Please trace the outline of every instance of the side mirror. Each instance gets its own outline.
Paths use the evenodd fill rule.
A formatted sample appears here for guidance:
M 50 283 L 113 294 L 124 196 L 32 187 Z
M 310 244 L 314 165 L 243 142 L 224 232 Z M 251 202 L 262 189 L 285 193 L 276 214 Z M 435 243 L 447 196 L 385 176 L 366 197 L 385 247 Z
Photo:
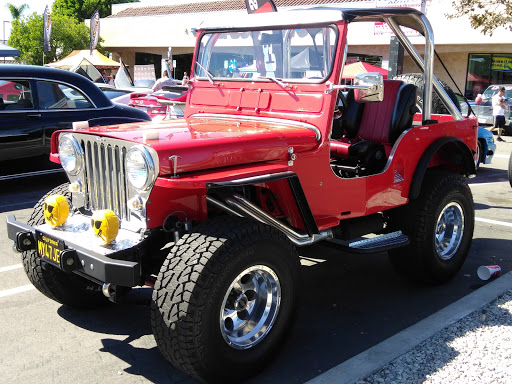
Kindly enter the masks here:
M 354 85 L 335 85 L 329 82 L 326 84 L 328 88 L 324 92 L 327 94 L 337 90 L 343 90 L 354 89 L 355 100 L 360 103 L 365 103 L 378 102 L 382 101 L 384 96 L 383 77 L 381 73 L 365 73 L 361 74 L 357 74 L 354 78 Z
M 354 78 L 354 84 L 355 88 L 354 92 L 355 100 L 360 103 L 364 103 L 379 102 L 383 100 L 384 94 L 383 82 L 383 78 L 382 74 L 378 73 L 365 73 L 361 74 L 357 74 Z

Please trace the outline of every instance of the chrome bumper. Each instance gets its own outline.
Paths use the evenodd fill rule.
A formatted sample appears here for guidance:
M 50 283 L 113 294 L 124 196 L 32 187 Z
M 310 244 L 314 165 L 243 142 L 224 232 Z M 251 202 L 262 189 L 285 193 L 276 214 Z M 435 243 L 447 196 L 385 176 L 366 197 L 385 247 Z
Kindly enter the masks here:
M 33 227 L 17 221 L 13 214 L 6 217 L 8 237 L 15 242 L 16 250 L 20 252 L 25 251 L 37 250 L 36 231 L 64 242 L 66 256 L 75 260 L 72 267 L 63 263 L 64 257 L 61 258 L 60 268 L 66 272 L 73 272 L 96 282 L 132 287 L 141 284 L 141 267 L 138 261 L 145 241 L 141 241 L 137 234 L 121 229 L 115 241 L 107 245 L 101 245 L 98 238 L 90 230 L 90 219 L 81 215 L 76 215 L 69 219 L 64 226 L 54 228 L 44 224 L 40 226 Z

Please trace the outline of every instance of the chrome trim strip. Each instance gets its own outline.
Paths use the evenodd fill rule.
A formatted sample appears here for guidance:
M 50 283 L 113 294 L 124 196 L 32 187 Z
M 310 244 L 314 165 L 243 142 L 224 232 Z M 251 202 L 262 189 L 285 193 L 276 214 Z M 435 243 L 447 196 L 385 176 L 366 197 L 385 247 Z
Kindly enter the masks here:
M 216 118 L 232 120 L 241 121 L 245 120 L 250 121 L 267 122 L 271 122 L 293 126 L 305 128 L 311 130 L 315 133 L 316 139 L 319 143 L 321 140 L 321 132 L 318 128 L 313 125 L 307 123 L 284 119 L 266 117 L 262 117 L 241 115 L 220 114 L 204 113 L 196 113 L 188 117 L 192 118 Z

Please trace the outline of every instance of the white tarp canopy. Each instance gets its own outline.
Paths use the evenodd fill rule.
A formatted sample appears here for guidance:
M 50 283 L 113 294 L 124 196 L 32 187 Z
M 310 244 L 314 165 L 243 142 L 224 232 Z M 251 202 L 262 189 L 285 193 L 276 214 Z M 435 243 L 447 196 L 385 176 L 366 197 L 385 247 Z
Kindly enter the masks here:
M 119 67 L 120 65 L 118 62 L 114 61 L 103 55 L 97 50 L 93 50 L 92 56 L 89 49 L 85 50 L 74 50 L 67 56 L 61 60 L 51 63 L 46 64 L 46 66 L 57 68 L 65 69 L 69 70 L 71 68 L 76 66 L 80 64 L 84 58 L 88 60 L 94 66 L 99 69 L 111 69 Z
M 20 53 L 18 49 L 10 47 L 4 44 L 0 43 L 0 57 L 19 57 L 20 55 Z

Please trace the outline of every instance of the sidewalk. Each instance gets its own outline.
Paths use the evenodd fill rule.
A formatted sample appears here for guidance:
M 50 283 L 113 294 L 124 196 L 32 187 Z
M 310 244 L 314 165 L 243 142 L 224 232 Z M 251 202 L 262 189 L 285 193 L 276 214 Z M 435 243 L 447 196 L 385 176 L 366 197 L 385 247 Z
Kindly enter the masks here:
M 491 383 L 496 384 L 512 382 L 512 276 L 511 272 L 502 276 L 440 311 L 311 380 L 306 384 L 420 383 Z

